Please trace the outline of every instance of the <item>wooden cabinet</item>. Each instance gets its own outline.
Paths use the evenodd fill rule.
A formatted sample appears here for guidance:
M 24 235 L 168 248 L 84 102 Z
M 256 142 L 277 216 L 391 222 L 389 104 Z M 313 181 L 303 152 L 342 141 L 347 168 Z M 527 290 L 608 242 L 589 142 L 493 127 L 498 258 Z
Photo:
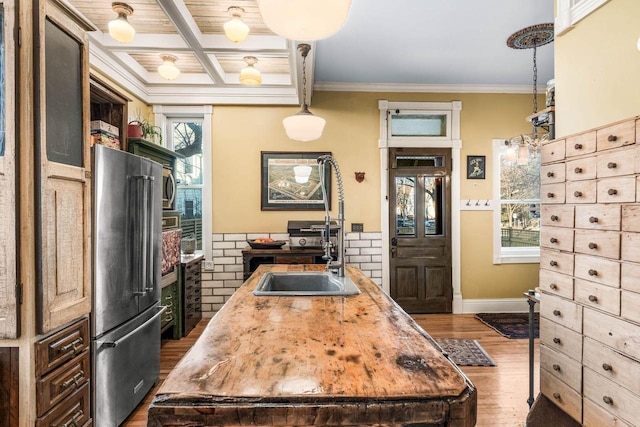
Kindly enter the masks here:
M 18 403 L 19 397 L 19 383 L 18 379 L 19 365 L 19 348 L 13 347 L 0 348 L 0 425 L 8 427 L 15 427 L 18 425 L 19 417 Z
M 637 409 L 640 405 L 640 345 L 637 338 L 640 334 L 640 284 L 640 203 L 638 180 L 640 176 L 640 147 L 636 141 L 638 130 L 637 117 L 546 144 L 542 149 L 544 171 L 553 171 L 566 165 L 565 182 L 547 183 L 547 187 L 564 185 L 566 199 L 548 197 L 543 202 L 541 236 L 555 241 L 541 241 L 542 250 L 540 270 L 541 308 L 541 341 L 540 382 L 541 393 L 576 420 L 586 426 L 621 426 L 640 425 Z M 569 233 L 560 231 L 561 226 L 573 232 L 573 246 L 567 242 Z M 552 179 L 542 174 L 543 181 Z
M 91 374 L 89 346 L 89 319 L 84 318 L 42 339 L 35 344 L 36 384 L 36 413 L 38 417 L 36 426 L 84 425 L 90 422 L 91 418 L 90 403 L 90 378 Z
M 322 264 L 327 262 L 322 258 L 325 252 L 321 249 L 296 248 L 280 249 L 254 249 L 247 247 L 242 250 L 243 262 L 243 274 L 244 280 L 248 279 L 260 264 Z
M 182 336 L 185 336 L 195 327 L 202 317 L 201 300 L 201 264 L 204 257 L 201 251 L 197 251 L 192 255 L 182 255 L 181 264 L 181 277 L 183 304 L 181 312 L 182 318 Z
M 91 140 L 92 144 L 105 136 L 108 142 L 115 141 L 113 137 L 117 137 L 117 147 L 111 147 L 121 149 L 127 151 L 128 105 L 129 100 L 123 95 L 110 88 L 107 84 L 95 77 L 91 77 L 90 84 L 90 109 L 91 131 Z M 117 131 L 115 135 L 113 130 Z

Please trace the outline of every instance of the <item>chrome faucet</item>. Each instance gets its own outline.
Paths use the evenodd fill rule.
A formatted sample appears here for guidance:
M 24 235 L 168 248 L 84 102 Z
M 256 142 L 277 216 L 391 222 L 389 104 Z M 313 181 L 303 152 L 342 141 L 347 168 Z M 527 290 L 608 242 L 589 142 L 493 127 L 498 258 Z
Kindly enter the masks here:
M 343 183 L 339 167 L 336 160 L 330 155 L 322 155 L 317 160 L 319 167 L 319 171 L 325 210 L 324 240 L 323 242 L 324 254 L 323 259 L 327 259 L 327 269 L 337 272 L 339 277 L 345 277 L 345 260 L 344 237 L 344 200 Z M 331 255 L 331 251 L 334 245 L 330 238 L 331 219 L 329 212 L 329 203 L 325 186 L 325 172 L 324 165 L 328 162 L 333 168 L 335 172 L 338 189 L 339 201 L 339 211 L 337 220 L 338 224 L 338 235 L 336 247 L 337 259 L 334 261 Z

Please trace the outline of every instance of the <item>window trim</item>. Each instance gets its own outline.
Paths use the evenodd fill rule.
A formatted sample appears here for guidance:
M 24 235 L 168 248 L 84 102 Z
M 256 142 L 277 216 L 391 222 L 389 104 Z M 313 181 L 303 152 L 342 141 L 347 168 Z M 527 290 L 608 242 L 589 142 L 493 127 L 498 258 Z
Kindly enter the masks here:
M 578 3 L 572 6 L 571 4 L 572 0 L 557 0 L 556 16 L 554 26 L 555 32 L 555 36 L 560 36 L 572 29 L 576 24 L 610 0 L 582 0 Z
M 212 156 L 212 119 L 213 109 L 211 105 L 191 106 L 172 106 L 154 105 L 153 108 L 155 124 L 161 127 L 166 136 L 170 132 L 169 128 L 171 120 L 180 119 L 195 119 L 202 120 L 203 173 L 204 173 L 202 188 L 202 249 L 205 260 L 212 260 L 212 254 L 212 174 L 210 168 Z
M 493 264 L 530 263 L 540 263 L 540 247 L 518 248 L 502 248 L 501 243 L 501 207 L 500 184 L 500 152 L 505 143 L 505 139 L 492 139 L 493 176 L 495 177 L 493 184 L 494 203 L 493 210 Z

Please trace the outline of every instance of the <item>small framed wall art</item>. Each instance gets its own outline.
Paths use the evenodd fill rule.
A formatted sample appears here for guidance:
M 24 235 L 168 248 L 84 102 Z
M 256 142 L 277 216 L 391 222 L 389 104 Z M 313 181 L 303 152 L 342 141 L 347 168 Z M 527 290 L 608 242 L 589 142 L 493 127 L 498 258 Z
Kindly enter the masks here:
M 485 179 L 486 165 L 486 157 L 484 156 L 469 155 L 467 158 L 467 179 Z

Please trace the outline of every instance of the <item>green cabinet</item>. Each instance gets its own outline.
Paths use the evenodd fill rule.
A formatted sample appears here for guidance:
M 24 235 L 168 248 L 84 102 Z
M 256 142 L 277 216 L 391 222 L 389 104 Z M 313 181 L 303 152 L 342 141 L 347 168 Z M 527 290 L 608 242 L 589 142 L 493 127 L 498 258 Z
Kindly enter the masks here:
M 161 333 L 163 333 L 173 327 L 172 334 L 174 339 L 180 338 L 180 329 L 178 326 L 178 319 L 180 316 L 180 307 L 178 291 L 178 281 L 173 282 L 173 283 L 163 287 L 162 290 L 161 305 L 167 308 L 166 309 L 161 319 Z

